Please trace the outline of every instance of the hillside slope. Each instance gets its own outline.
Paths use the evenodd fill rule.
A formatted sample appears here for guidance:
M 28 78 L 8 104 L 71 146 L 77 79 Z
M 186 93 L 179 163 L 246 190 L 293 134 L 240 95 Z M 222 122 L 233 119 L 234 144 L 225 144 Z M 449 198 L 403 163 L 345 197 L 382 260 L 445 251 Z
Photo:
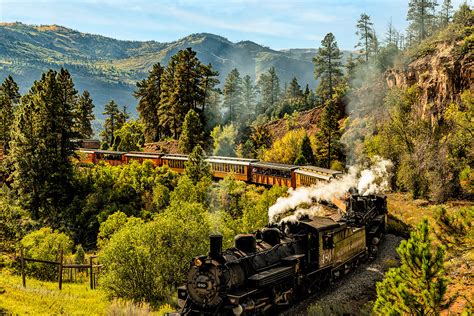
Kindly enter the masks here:
M 313 74 L 313 65 L 311 59 L 317 50 L 311 49 L 276 51 L 249 41 L 234 43 L 220 36 L 206 33 L 194 34 L 170 43 L 161 43 L 154 41 L 123 41 L 97 35 L 83 33 L 65 27 L 54 25 L 36 26 L 19 23 L 0 23 L 0 79 L 11 74 L 19 84 L 23 93 L 40 77 L 41 73 L 50 68 L 66 67 L 72 74 L 78 90 L 89 89 L 96 105 L 96 115 L 100 116 L 105 103 L 113 98 L 121 105 L 127 105 L 133 114 L 136 102 L 132 95 L 136 82 L 146 76 L 148 70 L 156 62 L 167 64 L 171 56 L 183 48 L 192 47 L 197 53 L 199 59 L 205 64 L 210 63 L 220 74 L 219 78 L 222 84 L 229 71 L 234 68 L 238 68 L 242 75 L 249 75 L 254 78 L 274 65 L 276 69 L 282 85 L 296 76 L 303 87 L 307 83 L 314 87 L 316 83 Z

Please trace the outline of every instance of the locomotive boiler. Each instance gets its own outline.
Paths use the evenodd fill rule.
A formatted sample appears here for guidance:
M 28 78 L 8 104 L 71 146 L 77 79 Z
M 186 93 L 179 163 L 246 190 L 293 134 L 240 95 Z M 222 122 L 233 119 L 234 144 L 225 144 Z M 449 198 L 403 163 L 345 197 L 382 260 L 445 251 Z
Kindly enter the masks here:
M 338 211 L 330 216 L 304 216 L 295 221 L 282 222 L 277 225 L 271 225 L 254 234 L 244 234 L 235 236 L 235 246 L 222 251 L 222 236 L 216 235 L 210 236 L 210 250 L 208 254 L 193 258 L 188 271 L 186 283 L 178 289 L 178 299 L 181 310 L 175 314 L 184 315 L 262 315 L 288 306 L 310 293 L 322 289 L 335 279 L 340 277 L 352 270 L 360 261 L 375 256 L 377 248 L 385 229 L 387 208 L 385 196 L 376 195 L 362 196 L 353 194 L 344 201 L 336 200 L 328 206 Z

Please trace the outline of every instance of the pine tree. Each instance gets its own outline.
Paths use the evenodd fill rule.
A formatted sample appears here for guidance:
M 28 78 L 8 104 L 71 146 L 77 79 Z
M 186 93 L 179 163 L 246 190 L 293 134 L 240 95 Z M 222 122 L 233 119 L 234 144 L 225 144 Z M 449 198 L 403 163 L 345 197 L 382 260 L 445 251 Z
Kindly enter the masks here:
M 9 143 L 11 138 L 10 134 L 13 125 L 15 109 L 19 106 L 20 100 L 19 87 L 10 75 L 4 81 L 0 87 L 0 150 L 3 146 L 4 154 L 8 153 Z
M 74 130 L 78 135 L 79 138 L 84 139 L 88 139 L 92 137 L 93 133 L 91 123 L 95 118 L 93 113 L 94 105 L 89 93 L 86 89 L 78 100 L 74 110 L 75 122 L 75 126 Z
M 269 115 L 273 111 L 276 104 L 279 100 L 280 94 L 280 83 L 279 78 L 277 75 L 275 67 L 271 67 L 267 73 L 261 74 L 257 82 L 257 86 L 259 90 L 261 97 L 261 101 L 257 110 L 257 114 L 265 114 Z
M 200 145 L 196 145 L 189 156 L 188 160 L 185 164 L 185 172 L 187 176 L 191 179 L 194 184 L 196 184 L 204 178 L 211 178 L 212 174 L 211 173 L 211 169 L 209 163 L 205 159 L 206 154 Z
M 160 63 L 155 63 L 152 67 L 147 78 L 138 82 L 137 83 L 137 89 L 134 93 L 134 96 L 139 99 L 137 108 L 141 121 L 144 127 L 145 142 L 156 142 L 161 138 L 162 128 L 158 117 L 160 102 L 161 90 L 162 88 L 161 79 L 164 69 Z
M 72 166 L 70 158 L 74 154 L 75 146 L 72 140 L 77 136 L 74 130 L 74 117 L 73 108 L 77 95 L 71 76 L 66 70 L 61 69 L 60 73 L 52 70 L 42 75 L 41 80 L 35 82 L 27 95 L 23 97 L 22 103 L 16 116 L 12 134 L 12 149 L 9 158 L 13 166 L 13 187 L 17 190 L 21 204 L 24 208 L 29 210 L 35 219 L 41 219 L 54 225 L 58 225 L 60 221 L 66 218 L 64 211 L 69 203 L 71 196 Z
M 444 0 L 440 11 L 439 14 L 439 18 L 440 26 L 445 26 L 451 21 L 452 17 L 452 8 L 453 10 L 452 0 Z
M 305 162 L 305 164 L 311 165 L 315 165 L 316 162 L 311 143 L 310 139 L 306 133 L 303 138 L 302 142 L 298 156 L 300 156 L 304 158 Z
M 322 41 L 316 57 L 313 58 L 313 62 L 315 67 L 314 72 L 316 79 L 320 79 L 319 85 L 317 89 L 318 96 L 323 100 L 330 99 L 336 86 L 341 80 L 343 76 L 342 69 L 342 61 L 341 63 L 342 53 L 338 47 L 333 34 L 329 32 Z
M 188 111 L 184 121 L 182 128 L 182 132 L 179 139 L 179 147 L 182 153 L 188 154 L 193 151 L 196 146 L 203 143 L 203 129 L 201 121 L 197 113 L 192 109 Z
M 242 79 L 240 78 L 240 74 L 237 69 L 233 69 L 228 75 L 225 81 L 223 90 L 224 100 L 223 104 L 224 108 L 228 108 L 228 122 L 232 123 L 238 121 L 239 121 L 242 110 Z
M 101 133 L 103 143 L 105 144 L 105 148 L 111 148 L 114 144 L 115 139 L 114 132 L 120 128 L 120 123 L 123 118 L 117 104 L 113 99 L 108 103 L 107 103 L 104 109 L 103 115 L 107 116 L 106 117 L 104 125 L 104 129 Z
M 296 77 L 294 77 L 291 81 L 289 85 L 286 90 L 286 97 L 289 98 L 296 98 L 303 97 L 303 92 L 301 89 L 300 85 L 299 85 Z
M 424 219 L 407 241 L 402 241 L 396 252 L 400 255 L 401 263 L 400 267 L 390 269 L 387 273 L 385 279 L 377 284 L 377 299 L 374 306 L 374 312 L 380 315 L 439 315 L 441 311 L 447 308 L 452 304 L 452 300 L 446 300 L 447 281 L 444 269 L 444 250 L 441 246 L 434 246 L 429 236 L 429 226 L 428 221 Z
M 330 168 L 331 164 L 331 160 L 332 150 L 334 150 L 335 145 L 338 141 L 340 136 L 338 118 L 338 114 L 333 100 L 327 101 L 320 119 L 319 125 L 320 129 L 316 136 L 317 140 L 319 144 L 318 148 L 319 154 L 318 160 L 322 163 L 325 162 L 325 167 Z
M 256 89 L 250 76 L 246 75 L 243 79 L 242 86 L 242 106 L 244 121 L 249 121 L 255 116 L 256 106 Z
M 201 77 L 200 82 L 200 87 L 202 94 L 202 99 L 201 104 L 199 108 L 201 109 L 202 114 L 210 104 L 211 106 L 212 98 L 212 94 L 216 92 L 216 85 L 220 82 L 217 78 L 219 74 L 219 71 L 214 71 L 211 64 L 205 65 L 201 64 L 199 72 Z
M 370 18 L 366 13 L 362 13 L 359 20 L 357 22 L 356 29 L 357 27 L 356 35 L 360 36 L 359 37 L 359 42 L 355 46 L 355 48 L 359 47 L 364 55 L 366 63 L 368 61 L 369 57 L 373 53 L 376 46 L 376 39 L 375 34 L 373 30 L 373 24 Z
M 462 25 L 466 27 L 472 27 L 474 24 L 474 17 L 472 13 L 471 7 L 465 1 L 464 3 L 460 5 L 459 9 L 454 13 L 453 18 L 453 22 L 457 24 Z
M 177 60 L 172 58 L 169 62 L 162 75 L 161 82 L 161 86 L 160 103 L 158 110 L 158 115 L 160 124 L 163 130 L 162 129 L 163 136 L 168 137 L 172 136 L 173 132 L 177 133 L 178 125 L 176 116 L 174 115 L 177 102 L 176 97 L 178 96 L 174 93 L 175 87 L 175 83 L 174 79 Z
M 398 36 L 397 31 L 393 25 L 392 18 L 390 18 L 390 20 L 387 26 L 387 28 L 385 36 L 385 42 L 387 45 L 394 45 L 398 47 Z
M 418 42 L 420 42 L 431 34 L 434 28 L 435 20 L 435 9 L 437 5 L 436 0 L 410 0 L 409 5 L 407 16 L 407 21 L 410 21 L 409 30 L 410 32 Z

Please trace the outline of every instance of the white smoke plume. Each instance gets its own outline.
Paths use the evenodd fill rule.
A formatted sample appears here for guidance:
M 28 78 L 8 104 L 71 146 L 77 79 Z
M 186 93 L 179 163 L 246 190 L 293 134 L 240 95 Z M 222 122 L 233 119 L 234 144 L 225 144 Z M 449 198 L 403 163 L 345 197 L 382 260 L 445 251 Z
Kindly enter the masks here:
M 268 214 L 270 223 L 275 223 L 282 215 L 286 215 L 290 211 L 295 210 L 292 216 L 285 217 L 285 221 L 293 221 L 305 214 L 314 216 L 319 209 L 312 208 L 308 209 L 298 208 L 301 204 L 312 204 L 313 202 L 324 201 L 330 202 L 333 197 L 342 198 L 352 187 L 356 188 L 361 195 L 377 194 L 388 190 L 390 181 L 392 162 L 376 156 L 370 168 L 366 169 L 354 166 L 350 167 L 348 172 L 341 177 L 330 182 L 309 187 L 301 187 L 294 190 L 290 188 L 288 196 L 279 198 L 274 205 L 269 208 Z

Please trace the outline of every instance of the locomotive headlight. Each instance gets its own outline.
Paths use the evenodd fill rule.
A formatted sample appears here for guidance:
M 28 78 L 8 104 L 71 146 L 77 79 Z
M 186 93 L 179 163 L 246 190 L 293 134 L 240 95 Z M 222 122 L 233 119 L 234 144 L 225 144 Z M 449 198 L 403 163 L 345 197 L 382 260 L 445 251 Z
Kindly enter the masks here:
M 202 261 L 198 258 L 195 258 L 194 260 L 194 264 L 196 267 L 200 267 L 202 265 Z

